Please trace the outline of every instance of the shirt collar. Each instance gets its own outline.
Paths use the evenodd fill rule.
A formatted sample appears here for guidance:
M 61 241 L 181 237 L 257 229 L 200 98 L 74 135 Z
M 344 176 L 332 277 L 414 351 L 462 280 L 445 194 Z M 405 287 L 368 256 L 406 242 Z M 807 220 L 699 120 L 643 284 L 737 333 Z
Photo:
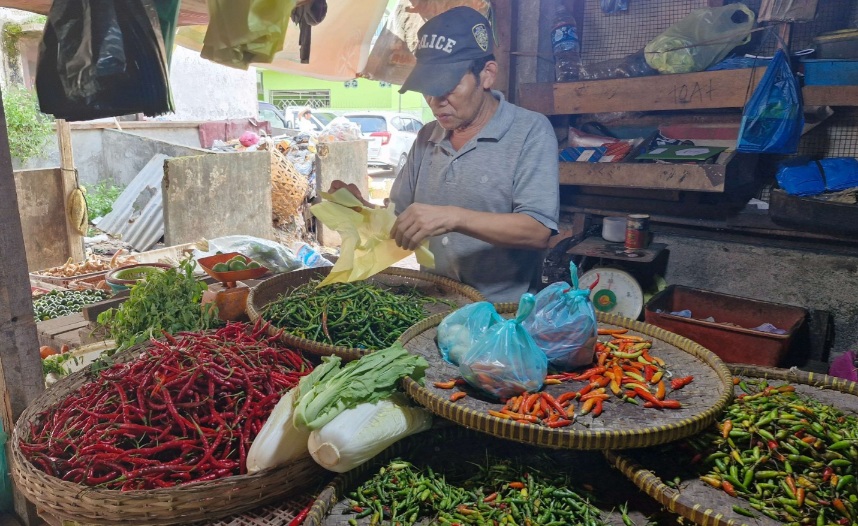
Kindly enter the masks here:
M 499 101 L 498 107 L 491 119 L 477 134 L 475 138 L 476 141 L 485 140 L 500 140 L 511 127 L 514 120 L 514 108 L 512 104 L 506 101 L 503 94 L 499 91 L 495 90 L 491 90 L 491 94 Z M 436 125 L 429 138 L 429 142 L 437 144 L 449 137 L 449 131 L 444 129 L 440 125 Z

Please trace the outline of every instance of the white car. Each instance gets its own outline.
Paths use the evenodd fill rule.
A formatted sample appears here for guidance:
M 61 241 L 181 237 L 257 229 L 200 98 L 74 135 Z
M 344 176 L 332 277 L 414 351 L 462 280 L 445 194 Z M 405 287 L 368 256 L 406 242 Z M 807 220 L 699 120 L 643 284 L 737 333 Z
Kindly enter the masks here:
M 417 133 L 424 124 L 410 114 L 378 111 L 349 112 L 342 116 L 360 126 L 362 137 L 369 140 L 368 159 L 368 165 L 383 165 L 393 168 L 394 174 L 398 174 L 406 162 L 407 156 L 416 137 Z

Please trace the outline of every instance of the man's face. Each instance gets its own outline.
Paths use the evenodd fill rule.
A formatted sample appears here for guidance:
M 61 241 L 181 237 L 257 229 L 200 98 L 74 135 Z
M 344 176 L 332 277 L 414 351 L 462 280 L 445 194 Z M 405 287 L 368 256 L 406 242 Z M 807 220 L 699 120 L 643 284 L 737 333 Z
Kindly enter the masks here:
M 486 71 L 484 70 L 479 80 L 473 73 L 469 72 L 465 74 L 456 87 L 445 95 L 439 97 L 425 96 L 427 102 L 439 124 L 446 130 L 454 130 L 466 127 L 474 120 L 481 106 L 484 94 L 483 84 Z

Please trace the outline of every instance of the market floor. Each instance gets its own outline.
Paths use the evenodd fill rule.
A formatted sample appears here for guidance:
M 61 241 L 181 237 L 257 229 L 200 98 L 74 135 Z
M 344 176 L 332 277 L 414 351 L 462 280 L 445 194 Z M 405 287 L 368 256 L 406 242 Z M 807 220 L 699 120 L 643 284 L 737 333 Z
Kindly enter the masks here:
M 22 526 L 21 524 L 14 515 L 4 513 L 0 513 L 0 526 Z

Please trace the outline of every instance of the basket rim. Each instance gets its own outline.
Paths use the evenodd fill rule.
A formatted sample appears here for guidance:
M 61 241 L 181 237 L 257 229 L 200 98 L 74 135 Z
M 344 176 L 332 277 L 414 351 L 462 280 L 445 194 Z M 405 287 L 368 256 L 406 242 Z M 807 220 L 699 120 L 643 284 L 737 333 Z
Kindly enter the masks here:
M 336 355 L 348 361 L 357 359 L 372 352 L 372 349 L 363 349 L 332 345 L 298 337 L 270 324 L 266 329 L 271 336 L 279 336 L 280 340 L 286 344 L 307 352 L 321 356 Z M 396 267 L 391 267 L 382 270 L 379 274 L 425 281 L 434 283 L 442 287 L 456 292 L 473 302 L 485 301 L 484 297 L 477 289 L 446 277 L 433 274 L 426 272 Z M 253 323 L 262 316 L 262 309 L 258 309 L 255 304 L 255 298 L 263 288 L 273 287 L 283 281 L 288 281 L 306 276 L 313 277 L 319 277 L 327 275 L 334 267 L 318 267 L 297 270 L 276 275 L 261 282 L 250 290 L 246 304 L 246 312 Z M 290 286 L 284 291 L 289 291 L 295 287 Z M 370 276 L 365 280 L 370 280 L 375 276 Z
M 270 503 L 300 490 L 299 483 L 290 488 L 284 483 L 293 479 L 289 473 L 326 475 L 326 471 L 313 461 L 309 454 L 282 466 L 244 475 L 235 475 L 209 481 L 187 483 L 170 488 L 125 491 L 93 488 L 53 477 L 35 467 L 26 457 L 20 447 L 21 439 L 29 434 L 29 426 L 38 414 L 45 411 L 89 381 L 89 369 L 85 368 L 65 376 L 35 399 L 21 414 L 15 424 L 10 439 L 10 470 L 14 483 L 27 499 L 48 510 L 60 518 L 90 524 L 185 524 L 202 520 L 211 520 Z M 107 358 L 108 364 L 123 363 L 133 360 L 150 346 L 150 342 L 143 342 Z M 46 490 L 54 495 L 65 495 L 78 503 L 79 510 L 70 510 L 44 498 Z M 257 499 L 238 505 L 236 492 L 254 492 Z M 142 516 L 135 516 L 131 508 L 122 503 L 139 507 L 148 503 L 156 504 Z M 199 502 L 221 502 L 223 510 L 210 506 L 201 509 Z M 212 501 L 212 494 L 224 493 L 228 498 Z M 179 505 L 184 503 L 197 509 L 192 511 Z M 296 481 L 303 484 L 303 478 Z
M 696 502 L 685 502 L 682 498 L 682 493 L 666 485 L 659 476 L 622 452 L 608 450 L 603 452 L 608 462 L 621 472 L 642 491 L 670 510 L 698 524 L 706 524 L 712 526 L 753 526 L 757 523 L 749 523 L 744 520 L 724 519 L 722 511 L 709 508 Z M 745 364 L 726 364 L 732 375 L 788 381 L 805 385 L 835 390 L 842 393 L 858 396 L 858 383 L 828 375 L 793 369 L 785 369 Z
M 731 373 L 718 356 L 695 342 L 650 324 L 633 320 L 616 315 L 597 312 L 597 322 L 630 329 L 660 340 L 700 359 L 713 370 L 724 385 L 724 392 L 705 410 L 680 422 L 631 430 L 605 431 L 587 431 L 527 425 L 500 418 L 462 406 L 434 394 L 428 389 L 410 377 L 403 378 L 403 387 L 407 394 L 419 404 L 437 415 L 461 425 L 498 437 L 546 447 L 591 450 L 638 448 L 660 444 L 683 438 L 697 433 L 713 422 L 733 397 Z M 404 345 L 419 334 L 440 324 L 445 314 L 438 314 L 414 325 L 397 340 Z M 512 303 L 494 304 L 499 313 L 514 313 L 519 305 Z

